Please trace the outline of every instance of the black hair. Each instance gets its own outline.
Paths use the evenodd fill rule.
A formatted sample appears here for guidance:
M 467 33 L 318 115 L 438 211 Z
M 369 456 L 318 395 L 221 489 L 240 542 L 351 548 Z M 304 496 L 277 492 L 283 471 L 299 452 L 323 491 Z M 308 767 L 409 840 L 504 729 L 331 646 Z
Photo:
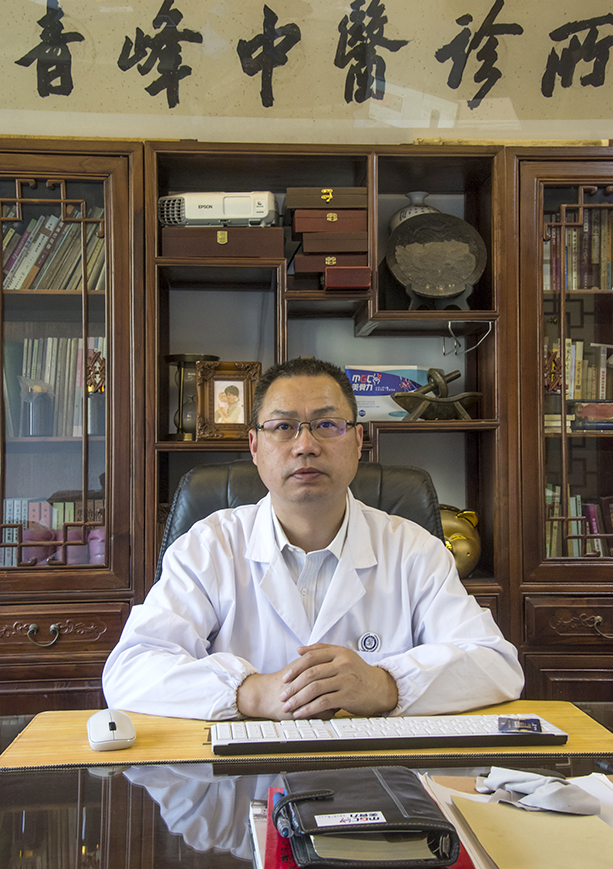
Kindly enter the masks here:
M 313 376 L 328 375 L 339 385 L 350 406 L 353 423 L 357 418 L 357 405 L 352 386 L 344 370 L 332 363 L 311 357 L 299 357 L 282 363 L 278 363 L 267 369 L 257 383 L 255 387 L 252 410 L 252 429 L 258 424 L 261 408 L 268 390 L 272 383 L 280 378 L 288 378 L 296 376 Z
M 229 384 L 224 390 L 224 391 L 227 395 L 231 394 L 237 396 L 235 397 L 239 397 L 240 393 L 238 387 L 232 384 Z

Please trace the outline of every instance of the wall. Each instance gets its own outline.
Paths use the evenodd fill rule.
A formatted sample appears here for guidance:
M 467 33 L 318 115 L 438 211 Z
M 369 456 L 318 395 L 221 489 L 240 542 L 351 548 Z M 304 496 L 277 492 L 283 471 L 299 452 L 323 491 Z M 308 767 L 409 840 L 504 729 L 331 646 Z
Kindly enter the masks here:
M 613 138 L 613 72 L 608 68 L 609 44 L 613 37 L 613 15 L 606 0 L 552 0 L 539 4 L 524 0 L 312 0 L 204 0 L 2 0 L 0 36 L 0 133 L 6 135 L 59 135 L 143 138 L 189 138 L 212 141 L 271 141 L 401 143 L 418 139 L 599 140 Z

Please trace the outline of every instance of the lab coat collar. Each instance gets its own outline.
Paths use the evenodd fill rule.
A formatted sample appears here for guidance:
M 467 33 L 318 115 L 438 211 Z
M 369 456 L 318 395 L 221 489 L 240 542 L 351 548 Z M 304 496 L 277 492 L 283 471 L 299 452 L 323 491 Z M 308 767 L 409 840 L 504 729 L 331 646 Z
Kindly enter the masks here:
M 358 574 L 357 570 L 374 566 L 377 560 L 371 544 L 369 527 L 362 513 L 361 505 L 349 491 L 348 501 L 349 519 L 347 536 L 339 562 L 312 631 L 309 625 L 299 592 L 291 577 L 276 543 L 270 494 L 259 502 L 257 513 L 245 554 L 248 559 L 268 564 L 259 586 L 278 614 L 304 645 L 322 641 L 326 634 L 365 593 L 364 585 Z

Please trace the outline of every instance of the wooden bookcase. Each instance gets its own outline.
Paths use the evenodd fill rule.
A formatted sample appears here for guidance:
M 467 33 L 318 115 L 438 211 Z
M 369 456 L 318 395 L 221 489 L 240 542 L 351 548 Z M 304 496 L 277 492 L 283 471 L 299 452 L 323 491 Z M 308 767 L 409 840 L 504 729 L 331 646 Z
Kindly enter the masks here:
M 98 707 L 104 703 L 99 681 L 105 659 L 118 638 L 134 598 L 143 596 L 143 464 L 141 446 L 144 436 L 139 405 L 143 384 L 142 223 L 142 145 L 136 142 L 0 139 L 0 192 L 4 243 L 15 232 L 22 237 L 29 223 L 42 216 L 45 224 L 62 226 L 46 262 L 65 260 L 48 281 L 38 280 L 27 290 L 23 277 L 0 282 L 3 378 L 1 483 L 4 514 L 0 576 L 0 704 L 3 714 L 36 712 L 52 708 Z M 27 540 L 34 526 L 44 538 L 54 534 L 54 546 Z
M 482 395 L 470 419 L 367 422 L 364 460 L 427 467 L 443 502 L 478 512 L 483 557 L 466 584 L 492 610 L 507 632 L 511 631 L 509 515 L 517 510 L 508 493 L 508 428 L 510 395 L 506 385 L 515 345 L 509 350 L 508 317 L 515 318 L 513 299 L 503 292 L 506 177 L 504 148 L 475 148 L 275 146 L 153 142 L 145 146 L 146 205 L 147 371 L 146 503 L 158 506 L 157 526 L 146 524 L 146 577 L 153 577 L 166 509 L 181 475 L 195 464 L 248 457 L 247 439 L 176 440 L 173 416 L 177 410 L 176 370 L 164 358 L 179 354 L 212 354 L 229 361 L 258 361 L 264 370 L 272 362 L 310 353 L 338 364 L 407 364 L 461 371 L 461 379 L 449 391 L 477 391 Z M 409 297 L 385 266 L 389 218 L 407 203 L 405 194 L 418 189 L 430 193 L 426 203 L 464 219 L 480 234 L 488 251 L 485 271 L 474 287 L 466 309 L 409 310 Z M 368 194 L 368 260 L 372 275 L 371 289 L 325 291 L 315 275 L 294 274 L 291 263 L 295 252 L 285 200 L 288 187 L 366 187 Z M 170 256 L 156 211 L 159 197 L 208 190 L 222 192 L 273 191 L 286 229 L 283 256 L 201 257 L 195 249 Z
M 613 283 L 611 279 L 611 232 L 613 163 L 609 149 L 518 150 L 509 161 L 515 168 L 519 191 L 521 383 L 518 419 L 521 439 L 523 564 L 521 573 L 514 576 L 512 594 L 522 621 L 521 645 L 527 681 L 526 696 L 548 699 L 597 701 L 610 696 L 613 679 L 613 534 L 601 538 L 597 532 L 613 531 L 610 523 L 604 528 L 601 507 L 607 508 L 613 496 L 613 424 L 588 420 L 613 418 L 613 367 L 605 368 L 601 392 L 599 364 L 602 344 L 605 360 L 613 354 Z M 591 526 L 587 511 L 596 516 L 597 526 Z

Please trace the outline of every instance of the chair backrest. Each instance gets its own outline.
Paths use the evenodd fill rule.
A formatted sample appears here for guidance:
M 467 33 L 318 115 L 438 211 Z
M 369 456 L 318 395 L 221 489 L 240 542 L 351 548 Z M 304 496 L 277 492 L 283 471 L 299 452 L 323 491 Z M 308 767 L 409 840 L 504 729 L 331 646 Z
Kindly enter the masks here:
M 192 469 L 181 478 L 172 502 L 163 537 L 154 582 L 160 578 L 163 555 L 168 546 L 184 533 L 197 521 L 220 509 L 255 503 L 267 493 L 255 466 L 249 459 L 225 463 L 200 465 Z M 377 463 L 360 463 L 355 477 L 350 487 L 355 497 L 368 505 L 414 521 L 444 541 L 438 498 L 430 476 L 425 470 L 403 466 L 384 466 Z

